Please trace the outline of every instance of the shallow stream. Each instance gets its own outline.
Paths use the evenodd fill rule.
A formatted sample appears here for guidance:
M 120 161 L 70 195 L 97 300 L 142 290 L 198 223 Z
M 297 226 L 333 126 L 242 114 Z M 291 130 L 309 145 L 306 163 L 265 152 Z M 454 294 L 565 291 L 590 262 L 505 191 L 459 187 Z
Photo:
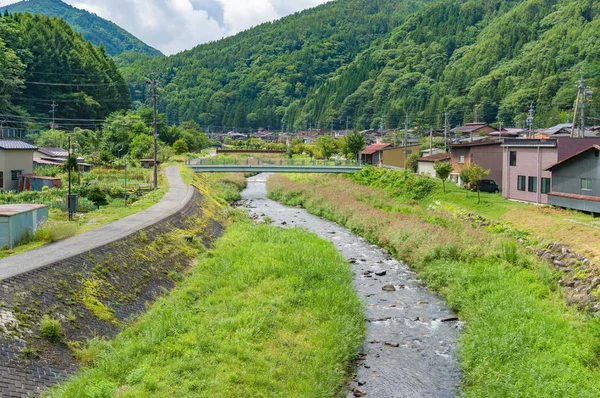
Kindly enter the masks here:
M 267 174 L 261 174 L 248 179 L 248 187 L 242 194 L 241 206 L 247 208 L 251 217 L 260 220 L 268 217 L 275 226 L 304 228 L 332 242 L 342 255 L 351 262 L 355 275 L 355 287 L 366 305 L 367 335 L 356 371 L 356 376 L 349 386 L 348 396 L 368 396 L 377 398 L 400 397 L 453 397 L 459 395 L 460 371 L 456 354 L 456 344 L 461 324 L 441 298 L 427 290 L 408 266 L 392 258 L 388 252 L 352 233 L 340 225 L 310 214 L 305 209 L 288 207 L 267 198 L 266 183 Z

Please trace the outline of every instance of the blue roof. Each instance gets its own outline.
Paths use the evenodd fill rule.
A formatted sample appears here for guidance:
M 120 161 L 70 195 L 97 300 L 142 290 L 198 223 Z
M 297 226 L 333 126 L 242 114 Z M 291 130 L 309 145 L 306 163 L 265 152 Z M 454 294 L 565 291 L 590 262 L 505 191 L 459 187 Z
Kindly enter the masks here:
M 36 146 L 32 145 L 29 144 L 19 140 L 11 139 L 0 139 L 0 149 L 9 150 L 36 150 L 37 148 Z

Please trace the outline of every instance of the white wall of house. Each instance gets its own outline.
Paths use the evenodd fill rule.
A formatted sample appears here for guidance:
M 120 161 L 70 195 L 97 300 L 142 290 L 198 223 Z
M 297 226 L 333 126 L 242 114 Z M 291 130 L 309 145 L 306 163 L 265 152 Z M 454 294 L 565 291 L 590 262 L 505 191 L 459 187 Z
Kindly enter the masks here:
M 418 173 L 420 174 L 429 175 L 435 178 L 436 174 L 434 167 L 434 162 L 419 161 L 418 164 Z
M 0 172 L 3 173 L 2 179 L 3 178 L 1 190 L 18 190 L 18 175 L 23 174 L 33 174 L 33 150 L 6 150 L 0 149 Z M 16 180 L 12 178 L 16 176 Z

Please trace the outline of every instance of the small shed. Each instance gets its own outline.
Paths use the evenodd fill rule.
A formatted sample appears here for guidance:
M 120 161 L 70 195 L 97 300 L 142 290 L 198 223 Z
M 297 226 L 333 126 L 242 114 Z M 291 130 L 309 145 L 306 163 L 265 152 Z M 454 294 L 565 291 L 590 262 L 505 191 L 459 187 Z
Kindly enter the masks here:
M 20 177 L 18 189 L 19 192 L 28 191 L 42 191 L 42 189 L 45 185 L 49 188 L 61 188 L 61 180 L 58 178 L 49 177 L 45 176 L 40 176 L 29 174 L 22 174 Z
M 12 249 L 17 244 L 23 242 L 32 234 L 34 233 L 42 222 L 48 219 L 48 206 L 37 204 L 12 204 L 10 205 L 0 205 L 0 247 L 7 247 Z
M 140 164 L 142 168 L 153 168 L 154 166 L 154 159 L 140 159 Z M 160 165 L 160 161 L 157 161 L 157 165 Z
M 439 153 L 429 156 L 425 156 L 418 159 L 418 173 L 420 174 L 429 175 L 436 178 L 436 172 L 434 166 L 436 161 L 443 162 L 451 162 L 451 155 L 447 153 Z

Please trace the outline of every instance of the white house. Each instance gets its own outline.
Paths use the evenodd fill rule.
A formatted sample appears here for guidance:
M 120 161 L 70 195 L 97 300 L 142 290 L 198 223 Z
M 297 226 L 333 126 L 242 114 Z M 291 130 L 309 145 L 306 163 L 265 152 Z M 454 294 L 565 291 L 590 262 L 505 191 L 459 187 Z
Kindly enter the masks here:
M 0 139 L 0 190 L 6 191 L 18 189 L 19 178 L 21 174 L 33 174 L 33 154 L 37 147 L 15 139 Z
M 440 153 L 429 156 L 422 157 L 418 159 L 418 173 L 420 174 L 429 175 L 435 178 L 436 174 L 434 167 L 436 161 L 444 162 L 442 161 L 451 162 L 451 155 L 447 153 Z

